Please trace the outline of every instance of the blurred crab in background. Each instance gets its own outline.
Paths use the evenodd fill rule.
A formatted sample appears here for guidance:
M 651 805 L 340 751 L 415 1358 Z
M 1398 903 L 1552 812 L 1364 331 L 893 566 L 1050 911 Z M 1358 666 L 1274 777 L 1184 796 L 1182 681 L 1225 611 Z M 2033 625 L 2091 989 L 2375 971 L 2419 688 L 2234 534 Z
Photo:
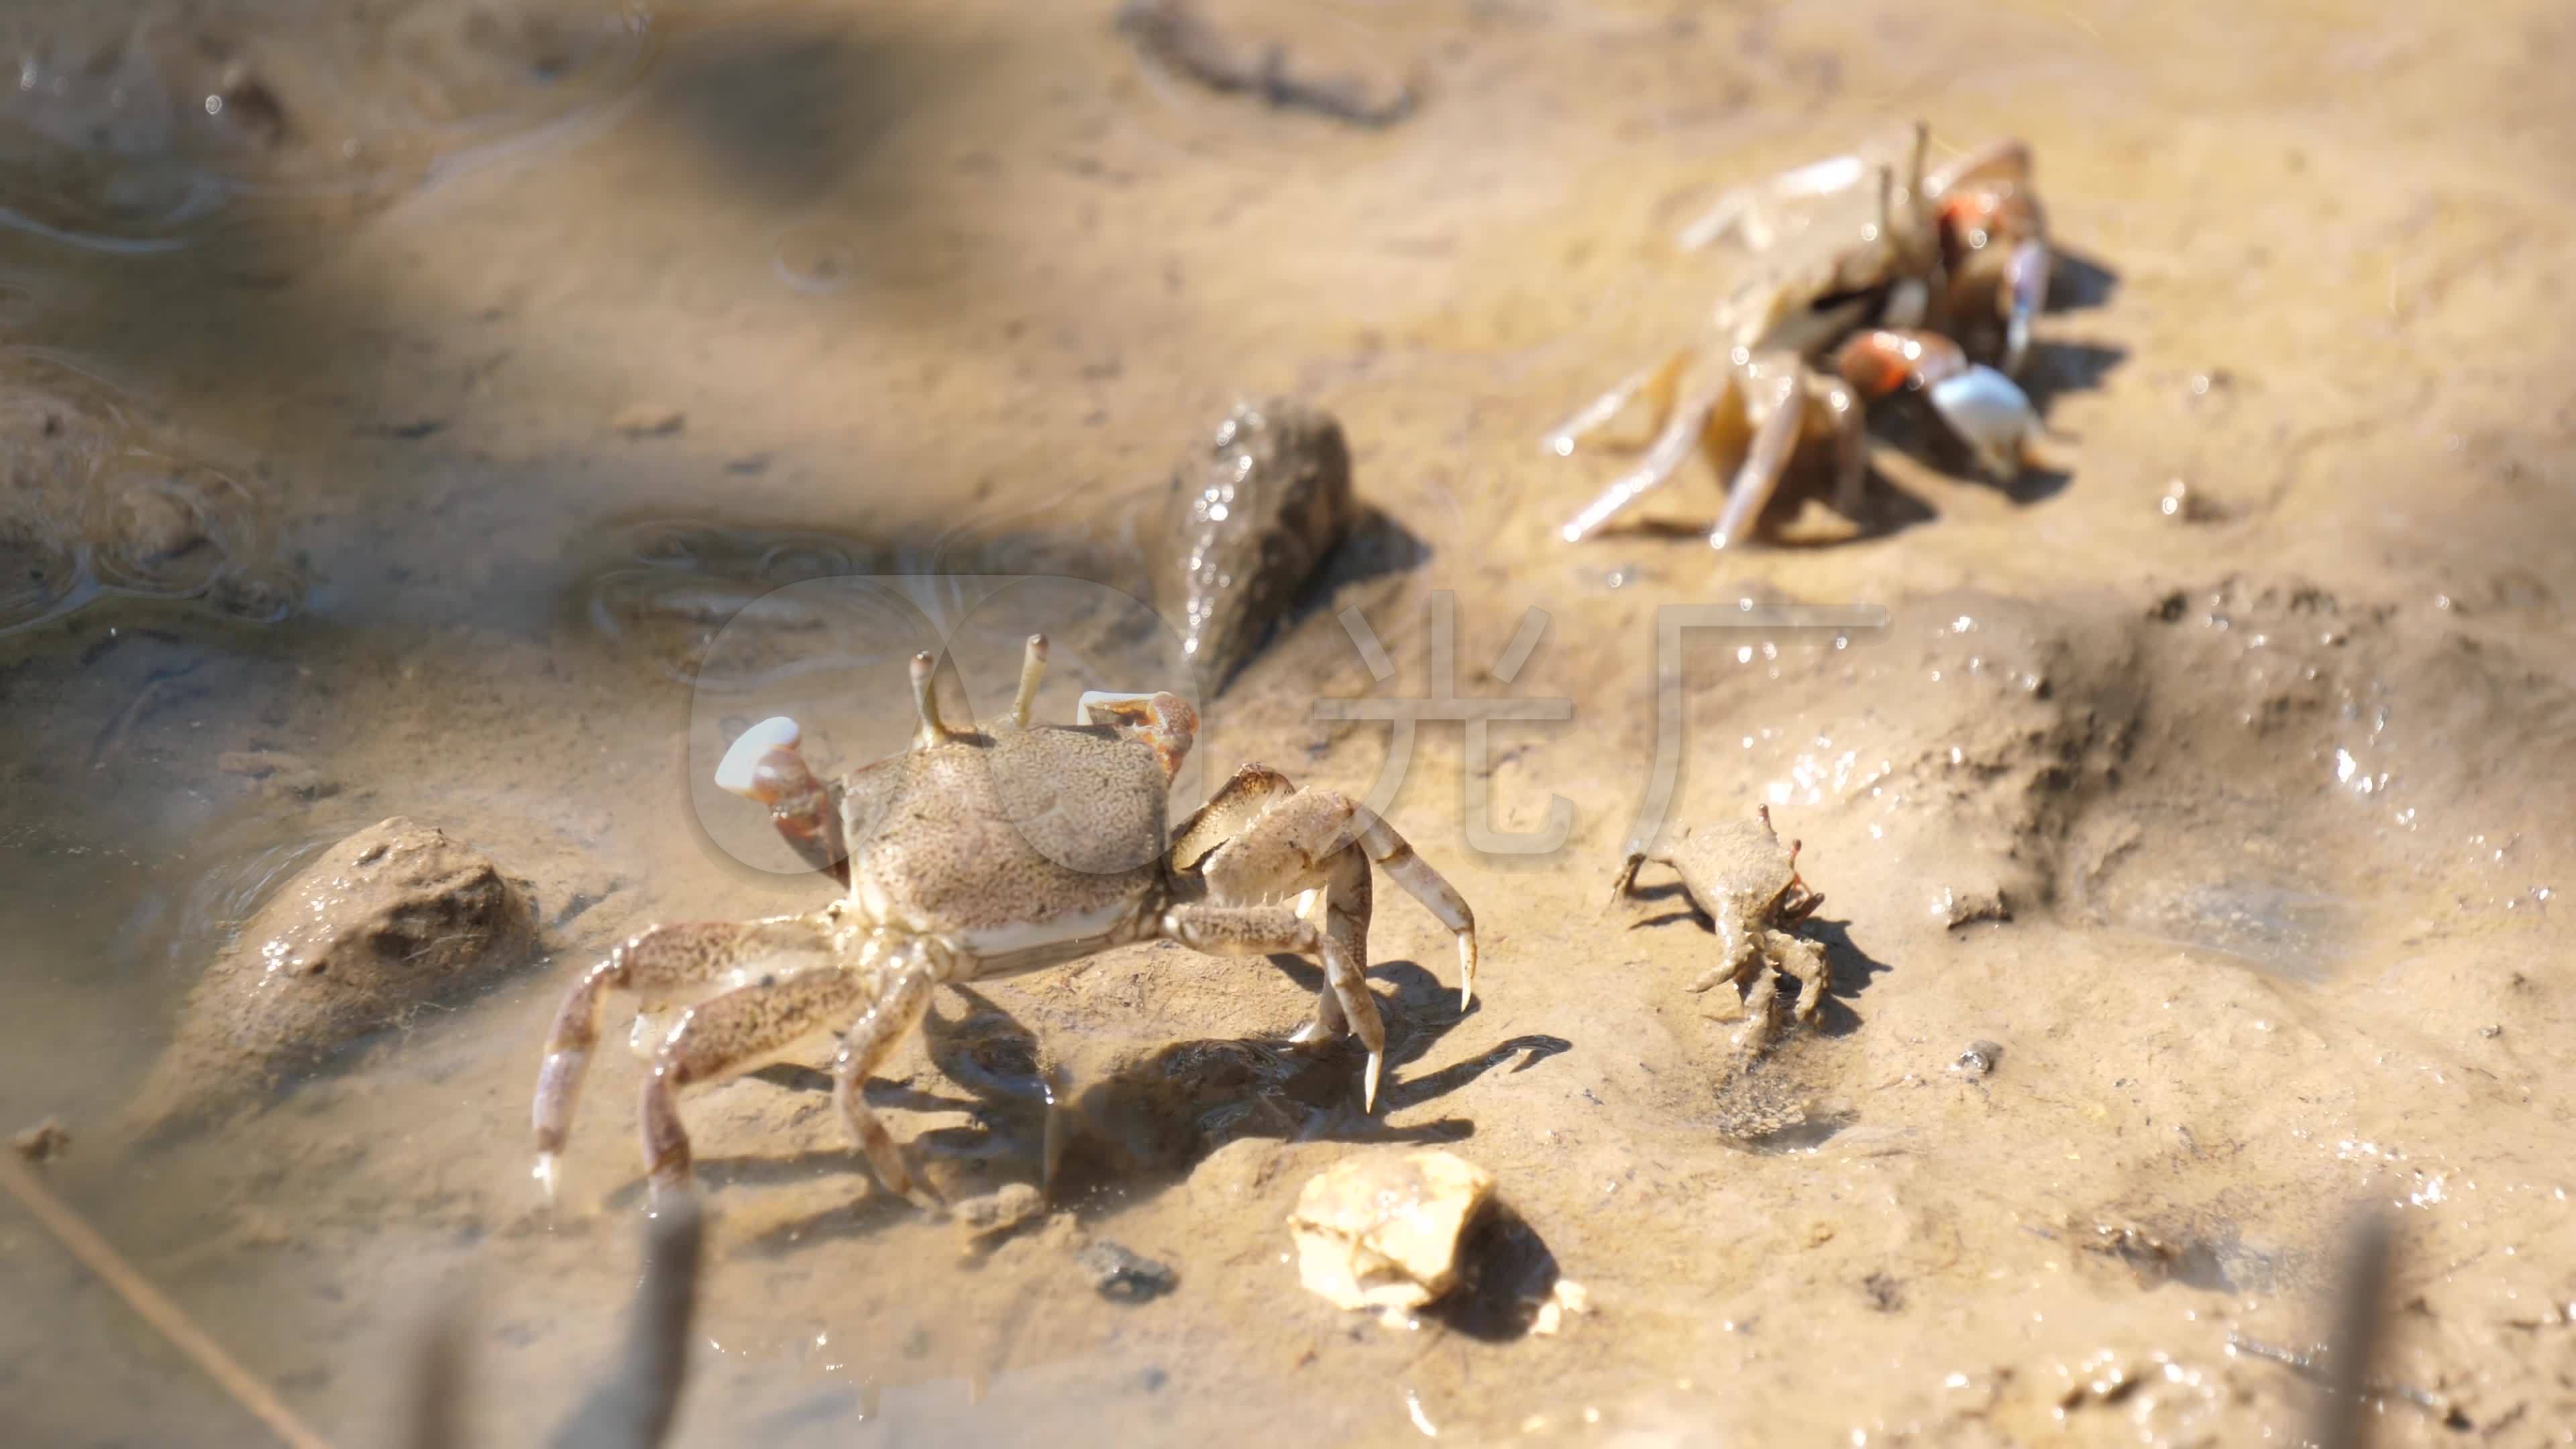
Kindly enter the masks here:
M 2050 262 L 2043 213 L 2031 186 L 2031 151 L 2018 140 L 1997 141 L 1927 172 L 1928 128 L 1919 123 L 1895 137 L 1725 193 L 1676 238 L 1682 250 L 1697 253 L 1731 236 L 1754 265 L 1751 275 L 1720 300 L 1693 338 L 1657 362 L 1634 372 L 1549 434 L 1545 446 L 1561 457 L 1645 396 L 1654 412 L 1654 432 L 1638 460 L 1560 531 L 1566 542 L 1580 541 L 1667 480 L 1701 447 L 1733 477 L 1709 542 L 1720 549 L 1740 540 L 1762 520 L 1796 465 L 1821 463 L 1828 472 L 1832 507 L 1847 518 L 1860 517 L 1867 461 L 1862 429 L 1866 404 L 1905 389 L 1918 390 L 1989 475 L 2007 482 L 2027 464 L 2042 424 L 2014 377 L 2026 357 L 2031 320 L 2044 305 Z

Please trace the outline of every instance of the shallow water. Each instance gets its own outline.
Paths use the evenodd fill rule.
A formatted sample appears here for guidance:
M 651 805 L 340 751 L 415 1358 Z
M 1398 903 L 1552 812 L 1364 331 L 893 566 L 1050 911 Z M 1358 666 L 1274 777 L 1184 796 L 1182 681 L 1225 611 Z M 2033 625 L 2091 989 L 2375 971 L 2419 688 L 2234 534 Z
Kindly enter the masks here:
M 404 1350 L 439 1294 L 468 1281 L 478 1442 L 541 1443 L 611 1348 L 636 1262 L 632 1062 L 598 1065 L 551 1218 L 527 1181 L 526 1112 L 542 1031 L 569 976 L 644 923 L 801 911 L 829 893 L 707 780 L 725 740 L 786 710 L 841 764 L 900 740 L 918 631 L 951 640 L 957 698 L 993 713 L 1033 626 L 1060 638 L 1041 715 L 1175 673 L 1133 513 L 1236 396 L 1299 391 L 1340 415 L 1376 528 L 1207 715 L 1183 799 L 1248 759 L 1360 796 L 1384 779 L 1389 736 L 1344 702 L 1500 695 L 1573 702 L 1565 722 L 1423 723 L 1385 812 L 1476 906 L 1486 966 L 1463 1019 L 1445 933 L 1388 889 L 1372 937 L 1393 1043 L 1384 1113 L 1357 1111 L 1355 1055 L 1279 1052 L 1317 984 L 1311 967 L 1201 961 L 1161 946 L 943 999 L 870 1096 L 943 1180 L 969 1192 L 1039 1174 L 1041 1053 L 1081 1092 L 1059 1218 L 978 1252 L 869 1187 L 813 1081 L 777 1073 L 694 1098 L 687 1115 L 719 1218 L 679 1444 L 1310 1441 L 2244 1443 L 2298 1432 L 2306 1389 L 2227 1337 L 2313 1341 L 2345 1205 L 2399 1204 L 2402 1298 L 2386 1378 L 2448 1394 L 2493 1443 L 2546 1443 L 2576 1419 L 2568 988 L 2571 480 L 2564 313 L 2576 125 L 2555 98 L 2576 30 L 2551 6 L 1815 6 L 1232 3 L 1338 66 L 1426 77 L 1420 110 L 1382 132 L 1206 93 L 1138 61 L 1102 4 L 237 4 L 22 6 L 2 36 L 31 82 L 0 96 L 0 884 L 0 1128 L 58 1113 L 76 1139 L 47 1180 L 334 1444 L 386 1443 Z M 1727 274 L 1668 238 L 1717 188 L 1832 152 L 1920 114 L 1947 148 L 2006 132 L 2031 140 L 2063 262 L 2032 367 L 2066 471 L 2003 491 L 1881 445 L 1879 526 L 1851 543 L 1713 554 L 1688 534 L 1618 533 L 1569 549 L 1552 532 L 1618 465 L 1541 451 L 1547 428 L 1693 324 Z M 218 1133 L 144 1149 L 119 1124 L 199 967 L 300 859 L 390 814 L 438 824 L 535 878 L 547 959 Z M 1283 1218 L 1313 1171 L 1372 1141 L 1440 1142 L 1479 1162 L 1594 1310 L 1548 1338 L 1343 1319 L 1295 1284 Z M 1660 756 L 1658 670 L 1679 678 L 1676 823 L 1770 806 L 1818 889 L 1837 996 L 1763 1073 L 1730 1079 L 1692 995 L 1710 940 L 1678 895 L 1600 908 Z M 12 1206 L 1 1207 L 0 1412 L 30 1443 L 265 1441 Z M 1741 601 L 1886 611 L 1886 625 L 1687 632 L 1659 657 L 1657 609 Z M 1071 1264 L 1085 1234 L 1175 1266 L 1180 1291 L 1140 1306 L 1097 1299 Z M 1696 463 L 1654 502 L 1676 524 L 1714 515 L 1716 482 Z M 2458 1439 L 2392 1405 L 2383 1443 Z

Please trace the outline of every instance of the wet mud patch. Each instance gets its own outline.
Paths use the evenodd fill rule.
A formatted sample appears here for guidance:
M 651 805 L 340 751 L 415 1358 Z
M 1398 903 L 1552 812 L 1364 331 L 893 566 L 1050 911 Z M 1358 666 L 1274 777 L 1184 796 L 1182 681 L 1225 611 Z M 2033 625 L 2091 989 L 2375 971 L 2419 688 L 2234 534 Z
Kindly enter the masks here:
M 295 6 L 234 0 L 204 6 L 43 4 L 19 9 L 0 36 L 19 81 L 0 105 L 0 155 L 11 162 L 0 196 L 0 224 L 95 252 L 145 254 L 183 249 L 216 234 L 248 228 L 290 236 L 315 224 L 346 225 L 388 204 L 446 167 L 605 106 L 633 84 L 653 55 L 653 31 L 641 11 L 621 0 L 556 0 L 531 11 L 470 0 L 435 0 L 396 8 L 363 6 L 290 22 Z
M 2538 802 L 2557 798 L 2553 781 L 2501 789 L 2495 753 L 2452 748 L 2454 740 L 2565 737 L 2576 701 L 2505 646 L 2482 640 L 2448 610 L 2343 602 L 2307 584 L 2232 581 L 2140 597 L 2070 596 L 2035 605 L 1964 593 L 1913 603 L 1826 665 L 1778 664 L 1762 727 L 1740 741 L 1756 797 L 1809 837 L 1812 868 L 1839 901 L 1861 900 L 1962 925 L 2052 910 L 2291 974 L 2318 978 L 2351 949 L 2380 881 L 2421 869 L 2404 841 L 2440 831 L 2464 868 L 2478 847 L 2531 849 Z M 1861 866 L 1856 883 L 1826 872 L 1841 859 Z M 2227 840 L 2226 850 L 2191 849 L 2185 841 Z
M 248 623 L 276 623 L 293 611 L 308 587 L 301 568 L 288 556 L 274 485 L 260 465 L 214 462 L 151 421 L 141 404 L 49 356 L 18 348 L 0 352 L 0 567 L 0 634 L 60 618 L 105 594 L 164 600 L 199 600 L 207 613 Z

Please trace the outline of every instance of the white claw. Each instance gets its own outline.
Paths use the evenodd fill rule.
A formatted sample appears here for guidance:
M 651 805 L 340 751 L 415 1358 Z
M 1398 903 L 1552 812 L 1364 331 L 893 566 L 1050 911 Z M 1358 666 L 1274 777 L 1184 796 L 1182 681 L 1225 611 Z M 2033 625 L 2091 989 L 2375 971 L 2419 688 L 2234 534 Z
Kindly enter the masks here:
M 767 719 L 747 729 L 730 747 L 714 772 L 714 781 L 719 788 L 746 798 L 757 798 L 754 792 L 756 769 L 761 759 L 774 748 L 795 748 L 801 737 L 800 728 L 791 718 L 780 716 Z
M 1383 1052 L 1374 1051 L 1369 1054 L 1364 1075 L 1364 1113 L 1373 1113 L 1381 1075 Z
M 531 1176 L 539 1185 L 546 1200 L 550 1205 L 556 1200 L 558 1183 L 557 1156 L 552 1153 L 539 1153 Z
M 2001 372 L 1981 364 L 1973 364 L 1964 371 L 1931 385 L 1928 398 L 1945 421 L 1977 454 L 1990 473 L 2002 480 L 2017 475 L 2029 440 L 2040 428 L 2040 421 L 2023 391 Z

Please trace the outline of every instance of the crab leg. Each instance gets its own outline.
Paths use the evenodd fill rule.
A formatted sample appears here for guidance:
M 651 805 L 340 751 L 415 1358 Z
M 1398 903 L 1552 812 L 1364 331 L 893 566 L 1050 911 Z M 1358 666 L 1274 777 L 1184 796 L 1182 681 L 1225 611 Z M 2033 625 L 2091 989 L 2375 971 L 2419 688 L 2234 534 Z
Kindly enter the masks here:
M 834 1063 L 835 1105 L 855 1145 L 859 1146 L 885 1188 L 935 1212 L 943 1206 L 926 1185 L 916 1183 L 885 1125 L 864 1102 L 864 1083 L 920 1024 L 928 1008 L 936 982 L 929 964 L 916 948 L 900 947 L 894 959 L 883 967 L 882 986 L 855 1025 L 849 1029 Z
M 1283 773 L 1260 763 L 1246 763 L 1176 830 L 1169 856 L 1176 869 L 1191 870 L 1207 861 L 1210 892 L 1220 904 L 1242 904 L 1302 894 L 1314 872 L 1296 842 L 1256 828 L 1270 808 L 1297 795 L 1296 787 Z M 1364 859 L 1345 849 L 1334 851 L 1324 890 L 1326 909 L 1325 930 L 1364 975 L 1368 959 L 1366 934 L 1371 912 L 1372 887 Z M 1297 1041 L 1329 1040 L 1348 1030 L 1347 1017 L 1329 978 L 1319 993 L 1316 1016 L 1294 1036 Z
M 1244 764 L 1196 811 L 1174 832 L 1169 854 L 1173 864 L 1183 870 L 1195 868 L 1209 854 L 1251 828 L 1271 803 L 1297 793 L 1294 785 L 1283 773 L 1258 762 Z
M 1461 962 L 1461 1012 L 1471 1004 L 1478 953 L 1472 912 L 1458 892 L 1382 819 L 1333 791 L 1299 791 L 1282 773 L 1256 763 L 1243 766 L 1176 834 L 1171 858 L 1180 869 L 1200 869 L 1215 911 L 1265 904 L 1320 889 L 1327 909 L 1323 940 L 1348 968 L 1348 983 L 1327 960 L 1327 985 L 1313 1022 L 1298 1034 L 1299 1041 L 1335 1036 L 1359 1019 L 1352 993 L 1366 998 L 1367 932 L 1372 910 L 1371 863 L 1383 870 L 1455 934 Z
M 1327 933 L 1320 932 L 1285 905 L 1238 906 L 1196 904 L 1176 906 L 1164 912 L 1159 924 L 1160 934 L 1209 955 L 1236 956 L 1293 953 L 1313 957 L 1323 963 L 1329 989 L 1335 994 L 1349 1025 L 1369 1053 L 1363 1079 L 1363 1111 L 1373 1111 L 1383 1064 L 1385 1032 L 1382 1018 L 1359 967 Z
M 658 1196 L 689 1187 L 691 1179 L 692 1150 L 677 1111 L 682 1091 L 716 1084 L 787 1057 L 856 1016 L 881 1009 L 869 974 L 827 966 L 786 975 L 767 976 L 689 1008 L 664 1040 L 646 1076 L 641 1095 L 639 1125 L 651 1187 Z
M 1702 250 L 1732 232 L 1740 232 L 1747 247 L 1757 251 L 1766 249 L 1775 238 L 1775 227 L 1762 216 L 1766 203 L 1817 198 L 1848 190 L 1866 178 L 1869 164 L 1858 154 L 1843 154 L 1796 168 L 1761 182 L 1735 187 L 1721 194 L 1708 210 L 1685 225 L 1676 235 L 1676 246 L 1687 253 Z
M 1835 474 L 1835 507 L 1844 517 L 1857 520 L 1865 503 L 1867 455 L 1863 426 L 1864 405 L 1853 389 L 1841 379 L 1810 372 L 1806 378 L 1811 412 L 1820 408 L 1833 426 L 1833 454 Z
M 1710 545 L 1721 550 L 1738 541 L 1753 527 L 1775 494 L 1804 430 L 1803 392 L 1797 372 L 1784 368 L 1768 376 L 1747 378 L 1747 410 L 1759 418 L 1743 460 L 1730 483 L 1724 510 L 1709 536 Z
M 1800 983 L 1801 992 L 1793 1014 L 1796 1021 L 1803 1025 L 1814 1021 L 1830 988 L 1830 967 L 1822 949 L 1817 943 L 1785 932 L 1773 930 L 1764 932 L 1764 948 L 1783 971 Z
M 1565 542 L 1578 542 L 1598 529 L 1645 494 L 1667 482 L 1699 445 L 1712 415 L 1724 404 L 1737 384 L 1731 367 L 1720 379 L 1690 396 L 1669 415 L 1664 427 L 1639 462 L 1616 479 L 1559 532 Z
M 1476 998 L 1476 917 L 1458 892 L 1387 820 L 1332 789 L 1306 789 L 1272 806 L 1230 849 L 1276 837 L 1306 859 L 1327 861 L 1355 841 L 1381 871 L 1423 905 L 1458 942 L 1458 1011 L 1465 1011 Z M 1215 883 L 1221 866 L 1212 860 L 1208 878 Z M 1359 903 L 1364 927 L 1368 902 L 1363 894 Z
M 1759 1052 L 1768 1046 L 1777 1026 L 1778 973 L 1760 969 L 1757 963 L 1753 985 L 1742 1000 L 1747 1019 L 1732 1035 L 1732 1045 L 1739 1052 Z
M 819 965 L 832 952 L 830 929 L 822 914 L 742 922 L 694 922 L 657 925 L 627 940 L 587 973 L 567 992 L 551 1028 L 531 1114 L 538 1157 L 534 1175 L 550 1198 L 556 1187 L 556 1160 L 567 1141 L 586 1068 L 596 1042 L 605 993 L 612 987 L 661 1001 L 698 1001 L 735 985 L 750 966 L 802 956 Z
M 1333 795 L 1331 799 L 1366 820 L 1358 841 L 1371 860 L 1454 934 L 1461 971 L 1459 1007 L 1462 1013 L 1472 1004 L 1478 950 L 1472 913 L 1462 896 L 1384 820 Z
M 2028 182 L 2033 166 L 2032 154 L 2027 142 L 2014 138 L 2001 138 L 1958 156 L 1924 177 L 1924 187 L 1928 195 L 1940 198 L 1969 183 L 2002 183 L 2018 187 Z
M 1687 353 L 1676 353 L 1665 362 L 1633 372 L 1557 427 L 1542 440 L 1543 449 L 1558 456 L 1570 456 L 1579 440 L 1602 428 L 1623 412 L 1642 393 L 1653 397 L 1657 408 L 1653 426 L 1659 429 L 1670 415 L 1675 384 L 1687 360 Z

